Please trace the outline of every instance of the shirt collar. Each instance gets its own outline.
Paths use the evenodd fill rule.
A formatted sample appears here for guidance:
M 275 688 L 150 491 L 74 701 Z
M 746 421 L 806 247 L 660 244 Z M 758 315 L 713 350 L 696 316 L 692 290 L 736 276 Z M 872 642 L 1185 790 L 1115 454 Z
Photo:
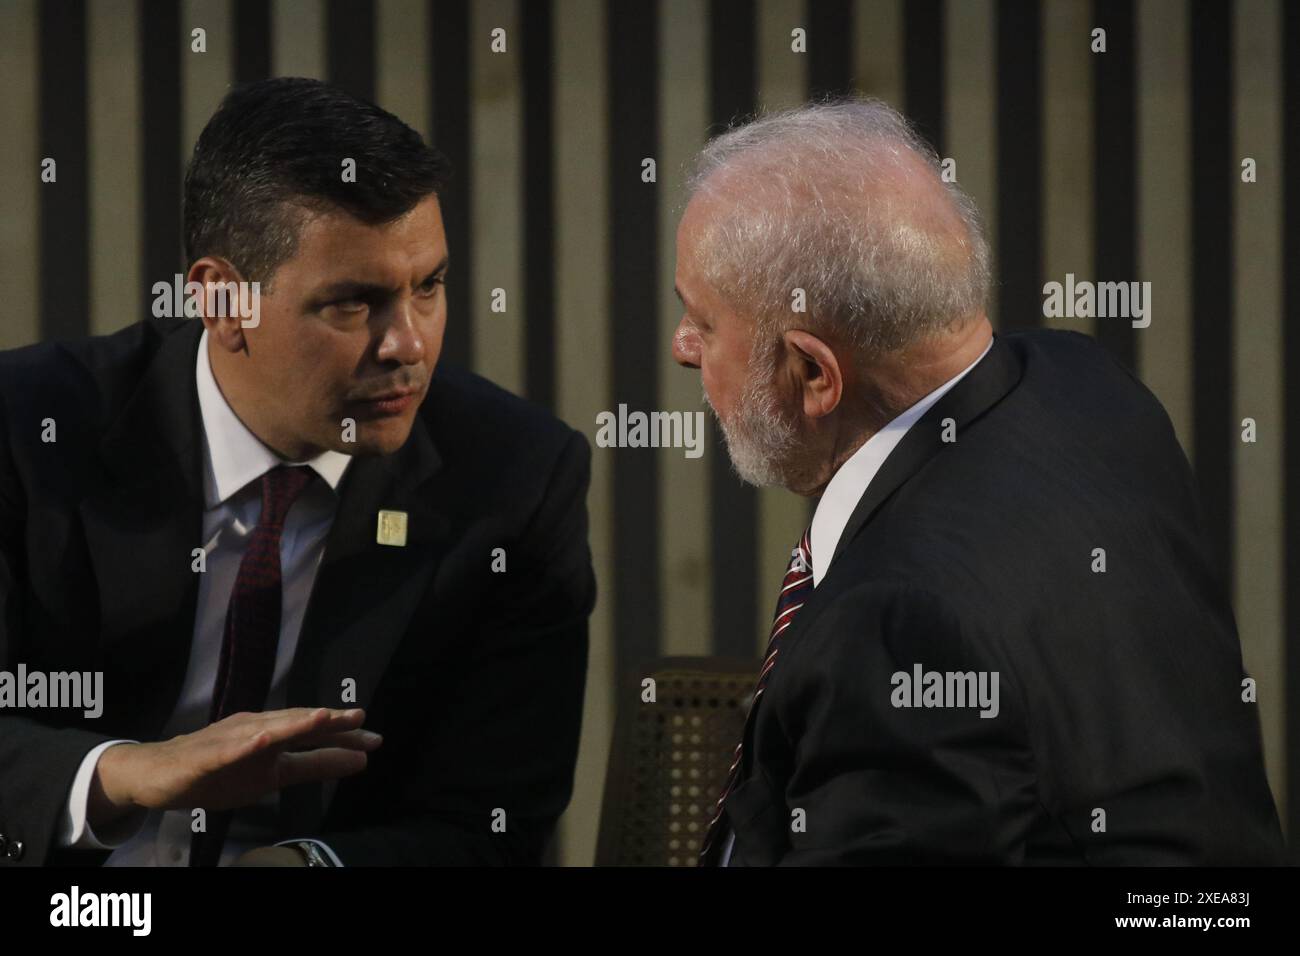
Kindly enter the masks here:
M 841 535 L 857 504 L 884 462 L 913 424 L 982 360 L 993 344 L 991 339 L 984 351 L 970 365 L 921 399 L 874 434 L 842 465 L 832 478 L 816 507 L 811 527 L 811 543 L 814 586 L 818 585 L 827 572 Z
M 329 449 L 306 462 L 292 462 L 284 460 L 258 439 L 237 416 L 224 397 L 212 372 L 208 350 L 208 332 L 206 328 L 201 335 L 196 362 L 196 382 L 204 432 L 204 481 L 205 507 L 211 510 L 277 465 L 309 465 L 335 492 L 351 459 L 348 455 Z

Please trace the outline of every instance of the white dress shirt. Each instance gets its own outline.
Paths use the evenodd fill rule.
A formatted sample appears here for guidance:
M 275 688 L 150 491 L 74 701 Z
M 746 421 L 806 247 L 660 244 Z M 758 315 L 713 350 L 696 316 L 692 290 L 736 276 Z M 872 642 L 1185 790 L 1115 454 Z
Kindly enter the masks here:
M 206 329 L 200 338 L 195 373 L 204 434 L 204 485 L 203 546 L 206 553 L 206 571 L 201 574 L 188 666 L 175 709 L 161 734 L 163 740 L 207 726 L 222 643 L 228 603 L 247 542 L 256 526 L 261 511 L 260 477 L 280 464 L 304 464 L 314 469 L 323 481 L 311 482 L 288 511 L 281 538 L 282 600 L 281 625 L 267 710 L 283 708 L 287 695 L 287 677 L 293 662 L 304 615 L 337 506 L 337 488 L 352 458 L 330 449 L 307 462 L 286 462 L 265 445 L 240 421 L 225 399 L 211 371 Z M 125 741 L 109 741 L 94 748 L 83 760 L 71 788 L 59 840 L 61 846 L 114 850 L 105 865 L 188 865 L 191 838 L 191 811 L 138 811 L 103 832 L 93 832 L 86 818 L 88 797 L 96 763 L 105 749 Z M 227 865 L 246 849 L 265 844 L 274 836 L 279 795 L 272 793 L 256 805 L 239 810 L 233 817 L 219 865 Z M 338 866 L 339 862 L 330 849 L 317 841 Z
M 836 471 L 821 497 L 814 512 L 810 533 L 811 559 L 814 588 L 825 577 L 842 533 L 858 503 L 885 461 L 907 432 L 935 403 L 973 369 L 987 354 L 992 345 L 991 339 L 981 355 L 962 371 L 925 396 L 874 434 Z M 729 830 L 720 865 L 729 865 L 734 839 L 734 831 Z

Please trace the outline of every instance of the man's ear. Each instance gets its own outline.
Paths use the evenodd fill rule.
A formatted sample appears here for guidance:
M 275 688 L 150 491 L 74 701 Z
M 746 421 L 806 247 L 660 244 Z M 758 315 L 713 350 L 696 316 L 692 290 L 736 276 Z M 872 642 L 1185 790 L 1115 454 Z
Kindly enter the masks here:
M 805 330 L 787 330 L 783 335 L 783 341 L 796 385 L 801 393 L 804 414 L 811 418 L 821 418 L 835 410 L 840 402 L 843 390 L 843 372 L 839 361 L 831 347 L 821 339 Z
M 230 352 L 244 351 L 246 345 L 241 317 L 237 309 L 229 308 L 223 310 L 233 314 L 220 314 L 228 301 L 226 297 L 219 295 L 208 296 L 208 286 L 220 283 L 238 283 L 243 281 L 242 275 L 231 263 L 220 257 L 206 256 L 197 260 L 190 266 L 186 279 L 187 283 L 194 282 L 202 286 L 205 291 L 200 303 L 201 316 L 211 338 L 222 348 Z M 217 314 L 209 314 L 208 305 L 210 297 Z

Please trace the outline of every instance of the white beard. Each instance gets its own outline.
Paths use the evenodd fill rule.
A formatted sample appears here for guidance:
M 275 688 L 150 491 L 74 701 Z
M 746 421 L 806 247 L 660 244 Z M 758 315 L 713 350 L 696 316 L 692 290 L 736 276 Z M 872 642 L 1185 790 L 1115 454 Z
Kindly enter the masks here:
M 773 383 L 775 367 L 759 368 L 757 363 L 751 362 L 738 404 L 730 422 L 724 421 L 718 414 L 705 391 L 703 398 L 722 430 L 733 469 L 743 481 L 758 487 L 787 487 L 793 458 L 799 446 L 799 432 L 795 422 L 783 415 Z

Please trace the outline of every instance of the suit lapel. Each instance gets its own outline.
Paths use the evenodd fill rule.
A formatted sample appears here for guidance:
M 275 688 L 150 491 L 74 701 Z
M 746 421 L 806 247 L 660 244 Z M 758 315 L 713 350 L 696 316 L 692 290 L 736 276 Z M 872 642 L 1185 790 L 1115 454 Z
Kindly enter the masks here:
M 1015 354 L 1002 337 L 996 336 L 986 356 L 911 427 L 874 476 L 843 529 L 832 558 L 832 565 L 888 498 L 944 447 L 942 422 L 949 417 L 955 421 L 957 435 L 1002 399 L 1017 383 L 1021 374 L 1021 366 Z
M 106 669 L 115 675 L 115 685 L 163 690 L 133 697 L 120 692 L 104 704 L 126 733 L 152 735 L 163 724 L 173 705 L 188 661 L 198 589 L 198 576 L 192 569 L 192 550 L 202 546 L 202 427 L 193 372 L 203 323 L 191 321 L 166 335 L 139 385 L 101 441 L 100 452 L 105 472 L 78 506 L 95 575 L 99 613 L 99 645 Z
M 444 514 L 430 506 L 418 489 L 437 471 L 440 461 L 422 419 L 418 418 L 406 445 L 394 455 L 354 458 L 340 488 L 340 501 L 304 618 L 289 689 L 289 706 L 369 706 L 380 677 L 434 571 L 451 523 Z M 407 515 L 407 541 L 404 547 L 381 544 L 376 538 L 380 510 L 401 511 Z M 356 704 L 344 703 L 341 697 L 344 679 L 355 680 Z
M 860 499 L 842 533 L 832 559 L 832 564 L 890 496 L 944 447 L 941 424 L 946 417 L 954 419 L 958 434 L 1001 400 L 1018 382 L 1022 369 L 1014 352 L 1001 336 L 995 336 L 992 347 L 983 359 L 912 426 L 883 464 Z M 753 728 L 758 708 L 757 703 L 748 712 L 742 735 L 744 761 L 737 786 L 728 797 L 728 809 L 734 795 L 749 778 L 753 764 Z M 811 618 L 808 607 L 826 594 L 823 582 L 808 598 L 804 606 L 778 640 L 781 647 L 798 641 L 802 630 Z M 709 855 L 716 860 L 719 855 L 716 848 L 723 840 L 719 837 Z M 779 657 L 771 678 L 780 670 Z
M 340 501 L 306 611 L 288 687 L 288 706 L 371 707 L 379 681 L 415 610 L 426 593 L 443 554 L 451 525 L 448 516 L 430 504 L 429 491 L 420 492 L 440 467 L 440 459 L 423 418 L 418 416 L 406 446 L 392 455 L 353 459 L 340 487 Z M 312 784 L 282 790 L 282 821 L 287 831 L 300 834 L 315 832 L 334 788 Z M 376 537 L 380 510 L 401 511 L 407 514 L 407 540 L 404 547 L 380 544 Z M 355 687 L 355 701 L 343 699 L 345 687 Z

